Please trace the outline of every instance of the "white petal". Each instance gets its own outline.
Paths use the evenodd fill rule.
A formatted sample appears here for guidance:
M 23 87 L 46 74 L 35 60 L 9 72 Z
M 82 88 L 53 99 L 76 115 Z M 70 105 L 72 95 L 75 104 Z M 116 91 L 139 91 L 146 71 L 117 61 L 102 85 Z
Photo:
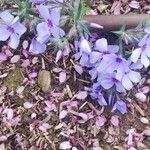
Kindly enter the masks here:
M 144 66 L 146 68 L 150 65 L 150 61 L 144 52 L 143 52 L 141 56 L 141 62 Z
M 91 52 L 91 48 L 88 41 L 86 39 L 82 39 L 80 45 L 80 49 L 83 51 L 87 53 Z
M 131 61 L 135 63 L 137 62 L 141 54 L 141 48 L 138 48 L 134 50 L 131 55 Z
M 16 49 L 18 47 L 20 40 L 18 35 L 16 34 L 12 34 L 10 38 L 9 46 L 13 49 Z
M 133 86 L 132 82 L 130 80 L 127 75 L 124 75 L 123 79 L 122 80 L 122 85 L 123 85 L 125 89 L 130 90 Z
M 1 25 L 0 28 L 0 41 L 6 41 L 8 39 L 11 34 L 6 28 L 8 27 L 4 25 Z
M 129 79 L 133 82 L 136 83 L 138 83 L 140 81 L 141 77 L 141 76 L 138 72 L 132 71 L 131 70 L 128 74 Z
M 65 141 L 61 143 L 60 144 L 59 149 L 66 150 L 67 149 L 71 149 L 72 146 L 71 145 L 69 141 Z
M 102 38 L 96 41 L 96 49 L 102 52 L 103 52 L 107 51 L 107 47 L 108 45 L 107 40 L 104 38 Z
M 3 18 L 1 19 L 7 23 L 5 24 L 9 24 L 13 21 L 14 17 L 7 11 L 3 11 L 5 12 L 0 13 L 0 18 Z

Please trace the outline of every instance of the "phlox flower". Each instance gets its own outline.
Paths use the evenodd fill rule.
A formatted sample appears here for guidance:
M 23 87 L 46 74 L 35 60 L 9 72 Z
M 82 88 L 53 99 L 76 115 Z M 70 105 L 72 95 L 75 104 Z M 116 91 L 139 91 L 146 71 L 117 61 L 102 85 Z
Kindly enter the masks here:
M 59 27 L 57 26 L 59 26 L 60 16 L 60 8 L 57 8 L 49 9 L 48 6 L 40 5 L 38 8 L 40 15 L 44 18 L 44 22 L 38 24 L 37 27 L 37 34 L 38 32 L 37 40 L 42 43 L 45 41 L 47 41 L 51 35 L 56 38 L 57 38 L 61 37 L 65 35 L 64 31 Z
M 0 41 L 6 41 L 10 36 L 9 46 L 14 49 L 16 49 L 18 46 L 20 41 L 20 37 L 26 32 L 26 27 L 19 22 L 19 18 L 18 16 L 14 18 L 15 17 L 11 15 L 8 11 L 3 11 L 5 12 L 0 13 L 0 17 L 3 21 L 2 25 L 1 23 L 0 26 Z
M 33 54 L 37 54 L 44 53 L 46 50 L 46 44 L 44 43 L 40 43 L 39 40 L 38 42 L 36 37 L 35 37 L 34 37 L 31 42 L 29 49 L 29 52 Z
M 143 37 L 140 41 L 138 45 L 139 47 L 134 50 L 131 55 L 131 62 L 132 60 L 135 64 L 137 62 L 140 57 L 141 64 L 142 63 L 146 69 L 150 64 L 150 39 L 149 35 L 147 35 Z
M 125 90 L 123 86 L 120 81 L 116 79 L 115 74 L 116 73 L 111 73 L 113 74 L 104 74 L 101 78 L 101 79 L 100 83 L 103 88 L 108 90 L 109 89 L 113 87 L 114 86 L 115 86 L 117 91 L 121 93 L 121 92 L 125 92 Z
M 99 105 L 104 106 L 108 105 L 107 104 L 107 103 L 104 97 L 103 98 L 103 94 L 101 92 L 100 84 L 98 83 L 94 83 L 92 87 L 91 88 L 87 88 L 86 86 L 85 90 L 89 91 L 90 94 L 89 94 L 93 100 L 97 100 L 99 104 Z
M 95 51 L 92 51 L 91 55 L 90 56 L 90 61 L 92 64 L 96 63 L 96 62 L 101 60 L 102 59 L 104 55 L 113 53 L 117 53 L 119 50 L 119 46 L 115 45 L 108 45 L 107 40 L 104 38 L 100 38 L 102 39 L 98 39 L 95 44 Z
M 104 72 L 107 73 L 111 73 L 116 72 L 117 79 L 121 79 L 124 73 L 124 70 L 128 70 L 129 67 L 127 61 L 123 58 L 120 56 L 115 55 L 117 54 L 107 54 L 109 55 L 104 55 L 102 61 L 100 62 L 98 68 L 97 66 L 97 71 L 100 73 Z

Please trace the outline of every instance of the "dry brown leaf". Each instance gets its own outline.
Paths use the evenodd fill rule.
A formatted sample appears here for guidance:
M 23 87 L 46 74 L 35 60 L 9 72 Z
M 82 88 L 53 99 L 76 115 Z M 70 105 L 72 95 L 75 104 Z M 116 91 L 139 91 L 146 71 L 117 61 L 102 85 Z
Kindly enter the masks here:
M 49 71 L 43 70 L 39 72 L 38 77 L 38 84 L 42 91 L 46 93 L 46 91 L 47 93 L 50 87 L 51 81 L 51 76 Z

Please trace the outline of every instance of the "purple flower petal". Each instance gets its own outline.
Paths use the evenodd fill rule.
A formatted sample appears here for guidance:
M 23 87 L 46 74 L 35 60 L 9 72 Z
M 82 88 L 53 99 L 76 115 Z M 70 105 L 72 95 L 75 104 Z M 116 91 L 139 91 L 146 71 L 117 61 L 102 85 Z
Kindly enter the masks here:
M 19 36 L 16 34 L 12 34 L 10 37 L 9 45 L 12 49 L 16 49 L 18 47 L 20 40 Z
M 7 11 L 2 11 L 4 12 L 0 13 L 0 18 L 7 24 L 9 24 L 13 21 L 14 17 Z
M 44 43 L 42 44 L 35 39 L 37 38 L 33 38 L 31 44 L 29 48 L 29 52 L 34 53 L 32 54 L 37 54 L 44 53 L 46 50 L 46 44 Z
M 48 7 L 43 5 L 40 5 L 38 8 L 40 15 L 46 20 L 48 20 L 50 17 L 50 12 Z
M 8 57 L 6 54 L 1 52 L 0 55 L 0 61 L 6 61 Z
M 59 73 L 59 81 L 60 83 L 64 83 L 66 80 L 67 79 L 66 72 L 63 72 L 63 71 Z
M 11 34 L 7 29 L 7 26 L 5 25 L 0 25 L 0 41 L 6 41 L 9 37 Z
M 138 2 L 134 0 L 132 0 L 129 4 L 130 7 L 135 9 L 139 9 L 140 5 L 139 2 Z
M 61 58 L 63 54 L 62 50 L 59 50 L 56 55 L 56 59 L 55 62 L 57 63 Z
M 115 104 L 112 111 L 114 111 L 116 108 L 118 110 L 123 114 L 127 113 L 127 108 L 125 102 L 121 101 L 123 100 L 118 100 Z
M 119 126 L 119 118 L 118 120 L 119 117 L 115 115 L 116 116 L 112 116 L 111 119 L 112 126 L 113 125 L 117 127 Z
M 83 72 L 83 67 L 79 65 L 75 64 L 74 63 L 74 67 L 77 72 L 81 75 Z

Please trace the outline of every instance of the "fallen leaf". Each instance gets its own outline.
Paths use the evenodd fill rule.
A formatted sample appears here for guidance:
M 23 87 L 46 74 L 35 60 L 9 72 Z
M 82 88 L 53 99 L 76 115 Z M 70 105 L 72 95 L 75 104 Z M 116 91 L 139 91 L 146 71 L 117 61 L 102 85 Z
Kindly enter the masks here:
M 38 84 L 42 91 L 46 93 L 47 92 L 48 92 L 50 87 L 51 81 L 51 79 L 50 72 L 45 70 L 43 70 L 39 72 L 38 77 Z

